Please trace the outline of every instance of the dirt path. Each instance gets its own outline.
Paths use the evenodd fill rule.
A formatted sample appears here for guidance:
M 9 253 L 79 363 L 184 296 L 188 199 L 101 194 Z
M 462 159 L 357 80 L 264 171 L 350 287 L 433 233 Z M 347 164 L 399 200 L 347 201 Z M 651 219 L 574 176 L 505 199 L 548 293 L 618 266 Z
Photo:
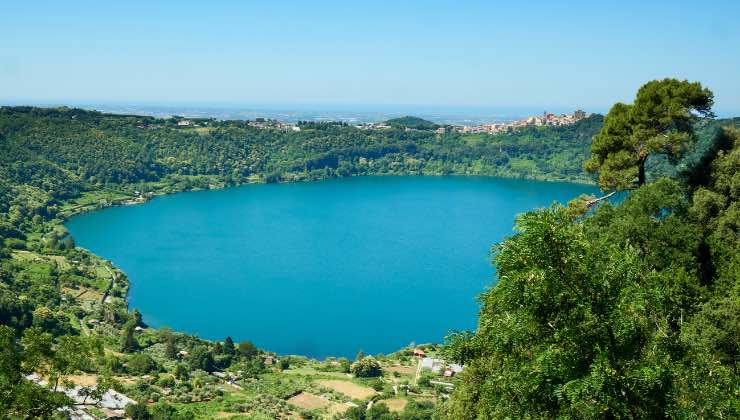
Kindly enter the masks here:
M 101 299 L 101 304 L 104 304 L 107 298 L 115 283 L 116 278 L 116 274 L 112 271 L 110 269 L 107 265 L 103 264 L 103 266 L 108 272 L 111 276 L 111 278 L 110 282 L 103 295 Z
M 422 366 L 422 360 L 420 357 L 418 360 L 417 368 L 414 376 L 414 380 L 413 382 L 414 386 L 416 386 L 418 382 L 419 377 L 421 376 Z

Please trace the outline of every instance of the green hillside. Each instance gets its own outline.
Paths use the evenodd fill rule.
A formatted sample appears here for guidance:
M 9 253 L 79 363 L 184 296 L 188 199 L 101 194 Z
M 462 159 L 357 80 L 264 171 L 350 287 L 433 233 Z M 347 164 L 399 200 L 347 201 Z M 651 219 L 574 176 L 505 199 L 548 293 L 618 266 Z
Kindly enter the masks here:
M 276 124 L 256 126 L 246 121 L 190 120 L 191 125 L 177 125 L 178 120 L 102 113 L 66 108 L 0 107 L 0 418 L 44 418 L 73 403 L 57 391 L 79 385 L 95 399 L 95 392 L 112 388 L 137 401 L 127 413 L 134 418 L 209 418 L 234 414 L 258 418 L 478 418 L 687 417 L 735 418 L 740 414 L 738 370 L 740 363 L 740 235 L 740 148 L 739 121 L 698 118 L 679 112 L 669 117 L 691 124 L 653 125 L 638 101 L 629 119 L 619 120 L 634 136 L 614 136 L 615 114 L 594 116 L 564 127 L 530 127 L 500 135 L 446 133 L 406 129 L 364 130 L 341 124 L 303 123 L 298 132 Z M 70 215 L 110 205 L 141 203 L 159 194 L 264 182 L 291 182 L 364 175 L 480 175 L 594 183 L 597 176 L 582 169 L 589 157 L 604 184 L 631 190 L 621 204 L 598 203 L 591 197 L 520 216 L 515 234 L 493 249 L 499 283 L 483 292 L 478 330 L 450 335 L 444 345 L 417 346 L 428 355 L 467 365 L 464 372 L 440 386 L 440 375 L 419 372 L 411 347 L 389 355 L 317 361 L 298 356 L 282 357 L 228 337 L 217 343 L 167 329 L 154 330 L 127 303 L 129 280 L 114 264 L 77 247 L 62 223 Z M 665 139 L 686 141 L 684 154 L 665 157 L 680 148 L 659 143 Z M 644 163 L 648 176 L 636 185 L 636 165 Z M 651 148 L 648 156 L 632 144 L 645 140 Z M 659 102 L 649 112 L 672 109 Z M 25 379 L 33 373 L 46 383 Z M 592 138 L 600 138 L 592 156 Z
M 418 117 L 410 116 L 405 116 L 387 120 L 385 123 L 390 126 L 396 128 L 405 128 L 423 130 L 430 130 L 435 129 L 439 126 L 432 122 Z

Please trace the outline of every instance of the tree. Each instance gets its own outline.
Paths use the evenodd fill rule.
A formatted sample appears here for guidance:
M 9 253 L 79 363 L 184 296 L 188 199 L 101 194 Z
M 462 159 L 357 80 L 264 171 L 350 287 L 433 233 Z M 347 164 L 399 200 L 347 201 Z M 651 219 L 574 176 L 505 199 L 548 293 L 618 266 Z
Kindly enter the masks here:
M 174 371 L 173 373 L 176 378 L 180 380 L 187 380 L 189 377 L 189 370 L 186 365 L 182 363 L 178 363 L 175 367 Z
M 365 413 L 365 420 L 395 420 L 397 417 L 390 413 L 390 411 L 386 404 L 378 402 L 375 402 Z
M 369 356 L 361 359 L 352 364 L 350 369 L 353 374 L 358 377 L 377 377 L 382 375 L 382 369 L 380 365 L 377 360 L 371 356 Z
M 466 353 L 472 355 L 447 410 L 450 418 L 553 417 L 660 417 L 665 411 L 666 394 L 671 385 L 670 362 L 678 317 L 672 317 L 675 297 L 683 293 L 683 284 L 672 279 L 677 273 L 664 274 L 652 270 L 633 247 L 613 241 L 592 239 L 594 234 L 585 223 L 577 223 L 566 208 L 556 207 L 528 213 L 517 218 L 516 234 L 499 245 L 494 259 L 499 281 L 494 288 L 483 294 L 479 328 Z M 636 194 L 627 201 L 638 201 L 649 194 Z
M 347 358 L 343 357 L 339 359 L 339 368 L 340 372 L 345 373 L 350 373 L 351 363 Z
M 124 324 L 121 334 L 121 347 L 122 351 L 127 352 L 135 352 L 138 348 L 138 343 L 134 337 L 135 327 L 135 322 L 129 321 Z
M 475 335 L 468 331 L 459 332 L 455 331 L 445 337 L 445 345 L 442 350 L 442 354 L 445 360 L 460 364 L 465 364 L 475 356 L 474 336 Z
M 57 343 L 54 347 L 54 356 L 52 357 L 48 366 L 48 373 L 50 381 L 54 383 L 53 389 L 56 390 L 60 381 L 64 380 L 65 376 L 72 374 L 77 371 L 89 367 L 94 356 L 103 356 L 103 351 L 102 344 L 98 341 L 93 339 L 77 336 L 62 336 L 57 339 Z
M 62 247 L 66 250 L 70 250 L 74 249 L 76 245 L 73 238 L 71 236 L 67 236 L 62 242 Z
M 120 383 L 108 374 L 105 373 L 98 376 L 95 387 L 90 387 L 90 390 L 87 392 L 86 399 L 89 395 L 93 400 L 98 401 L 111 389 L 115 388 L 120 387 Z M 83 400 L 83 404 L 85 403 Z
M 239 352 L 244 358 L 250 359 L 254 357 L 258 354 L 258 350 L 251 341 L 241 341 L 238 346 Z
M 25 379 L 25 375 L 32 373 L 49 364 L 54 355 L 51 345 L 51 336 L 36 329 L 26 330 L 21 346 L 16 342 L 14 329 L 0 324 L 0 418 L 51 418 L 58 408 L 69 405 L 72 401 L 64 394 L 54 392 Z
M 165 350 L 164 348 L 165 356 L 169 359 L 175 359 L 177 355 L 177 351 L 176 349 L 174 335 L 170 333 L 168 336 L 166 336 L 164 344 L 165 344 Z
M 432 419 L 435 411 L 435 406 L 433 402 L 428 400 L 411 400 L 405 406 L 400 416 L 400 420 L 425 420 Z
M 639 89 L 634 103 L 630 105 L 621 103 L 615 104 L 606 116 L 602 130 L 594 137 L 591 147 L 591 157 L 585 164 L 586 170 L 599 173 L 599 184 L 603 190 L 623 190 L 643 185 L 646 180 L 645 164 L 650 156 L 656 154 L 663 154 L 671 158 L 679 157 L 688 143 L 694 140 L 693 124 L 697 116 L 712 117 L 713 93 L 697 82 L 680 81 L 674 78 L 648 82 Z
M 207 372 L 213 372 L 215 369 L 215 365 L 212 353 L 210 351 L 206 346 L 196 346 L 191 352 L 189 356 L 189 360 L 190 366 L 194 369 L 198 369 L 203 370 Z
M 139 310 L 138 309 L 134 309 L 131 314 L 130 318 L 133 323 L 135 327 L 141 327 L 146 326 L 144 325 L 142 316 Z
M 135 375 L 145 375 L 156 370 L 157 366 L 156 362 L 146 353 L 138 353 L 130 357 L 128 361 L 127 366 L 129 372 Z
M 42 329 L 56 336 L 70 333 L 72 329 L 69 323 L 69 320 L 65 314 L 61 312 L 56 312 L 51 310 L 45 306 L 38 306 L 33 312 L 33 325 Z
M 131 403 L 125 406 L 125 412 L 126 416 L 133 420 L 150 420 L 151 416 L 144 401 L 139 403 Z
M 245 378 L 256 378 L 264 372 L 264 364 L 261 358 L 253 358 L 249 359 L 241 365 L 242 377 Z
M 344 416 L 346 419 L 351 420 L 365 420 L 365 410 L 361 407 L 350 407 L 349 409 L 345 411 Z
M 227 354 L 233 355 L 236 351 L 234 342 L 230 336 L 227 336 L 224 341 L 223 345 L 224 351 Z
M 191 413 L 187 412 L 178 412 L 176 408 L 171 405 L 164 403 L 160 402 L 149 407 L 149 410 L 152 420 L 187 420 L 195 418 Z

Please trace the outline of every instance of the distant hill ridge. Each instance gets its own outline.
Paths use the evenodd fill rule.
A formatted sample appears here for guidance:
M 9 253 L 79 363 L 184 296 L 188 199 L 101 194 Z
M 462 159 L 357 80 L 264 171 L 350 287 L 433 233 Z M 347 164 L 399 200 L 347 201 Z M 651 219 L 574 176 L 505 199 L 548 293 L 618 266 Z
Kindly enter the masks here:
M 440 126 L 432 122 L 418 117 L 412 116 L 402 116 L 404 117 L 395 118 L 387 120 L 385 123 L 390 126 L 396 128 L 426 129 L 435 129 Z

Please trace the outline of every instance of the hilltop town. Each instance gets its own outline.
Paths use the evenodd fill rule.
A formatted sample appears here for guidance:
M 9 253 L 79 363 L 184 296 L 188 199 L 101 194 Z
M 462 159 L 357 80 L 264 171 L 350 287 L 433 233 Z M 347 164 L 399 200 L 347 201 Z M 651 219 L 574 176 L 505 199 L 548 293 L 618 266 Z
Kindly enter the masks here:
M 589 116 L 585 111 L 579 109 L 571 114 L 564 114 L 558 115 L 544 111 L 541 116 L 532 116 L 511 122 L 470 126 L 465 125 L 461 126 L 452 126 L 453 131 L 463 133 L 478 133 L 482 132 L 492 134 L 500 133 L 518 129 L 528 126 L 563 126 L 573 124 Z
M 474 125 L 449 125 L 437 126 L 433 129 L 439 134 L 444 134 L 448 132 L 465 133 L 480 133 L 497 134 L 511 131 L 523 128 L 529 126 L 564 126 L 573 124 L 588 117 L 589 114 L 582 110 L 578 109 L 571 114 L 564 114 L 558 115 L 544 111 L 541 116 L 531 116 L 518 120 L 508 122 Z M 355 128 L 370 130 L 374 129 L 379 130 L 393 128 L 393 125 L 387 121 L 380 123 L 368 123 L 356 125 Z M 406 127 L 407 130 L 420 129 L 418 128 Z
M 326 122 L 322 124 L 340 124 L 363 130 L 387 130 L 393 128 L 402 128 L 408 131 L 434 131 L 440 135 L 451 132 L 464 134 L 471 133 L 479 133 L 496 134 L 514 131 L 529 126 L 564 126 L 571 125 L 590 116 L 584 111 L 579 109 L 570 114 L 555 114 L 544 111 L 542 115 L 528 117 L 514 121 L 474 125 L 436 124 L 417 117 L 402 117 L 380 122 L 370 122 L 351 125 L 345 122 Z M 275 119 L 257 117 L 256 119 L 244 121 L 247 126 L 262 130 L 277 130 L 287 132 L 300 132 L 303 126 L 314 124 L 321 124 L 313 121 L 286 122 Z M 207 127 L 216 120 L 212 118 L 191 118 L 172 116 L 167 119 L 172 126 L 179 128 L 198 128 Z M 142 123 L 136 127 L 143 129 L 157 129 L 160 125 L 149 125 Z M 413 119 L 413 123 L 407 122 Z

